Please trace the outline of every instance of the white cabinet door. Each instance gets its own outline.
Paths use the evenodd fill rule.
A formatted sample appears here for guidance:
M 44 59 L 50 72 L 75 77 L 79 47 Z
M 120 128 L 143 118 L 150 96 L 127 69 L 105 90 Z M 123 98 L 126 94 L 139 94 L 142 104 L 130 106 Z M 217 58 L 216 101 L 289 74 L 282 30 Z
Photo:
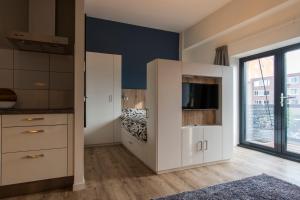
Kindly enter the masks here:
M 114 66 L 113 55 L 97 53 L 87 52 L 86 55 L 86 87 L 87 97 L 86 112 L 87 126 L 85 130 L 85 144 L 88 145 L 108 143 L 112 143 L 114 138 L 114 113 L 113 106 Z
M 186 166 L 199 164 L 203 163 L 203 128 L 201 127 L 186 127 L 182 128 L 182 166 Z
M 204 162 L 210 162 L 217 161 L 222 159 L 222 127 L 220 126 L 208 126 L 203 128 L 204 130 L 204 141 L 203 145 L 204 151 Z
M 157 127 L 158 159 L 157 157 L 158 165 L 158 171 L 160 171 L 177 168 L 181 166 L 181 135 L 182 113 L 182 106 L 181 102 L 182 96 L 182 83 L 181 66 L 181 62 L 168 60 L 164 60 L 158 59 L 157 80 Z
M 121 70 L 122 62 L 122 57 L 119 55 L 114 55 L 114 78 L 113 76 L 114 84 L 114 93 L 113 97 L 114 107 L 114 142 L 120 142 L 121 140 L 121 125 L 120 118 L 122 111 L 121 101 L 122 91 L 121 81 L 122 82 L 121 74 L 122 68 Z
M 233 114 L 231 113 L 235 113 L 233 108 L 234 102 L 234 83 L 233 68 L 231 67 L 223 67 L 222 89 L 223 96 L 222 103 L 222 110 L 223 138 L 223 160 L 231 158 L 233 153 L 233 148 L 234 144 L 233 143 L 234 128 L 234 123 Z

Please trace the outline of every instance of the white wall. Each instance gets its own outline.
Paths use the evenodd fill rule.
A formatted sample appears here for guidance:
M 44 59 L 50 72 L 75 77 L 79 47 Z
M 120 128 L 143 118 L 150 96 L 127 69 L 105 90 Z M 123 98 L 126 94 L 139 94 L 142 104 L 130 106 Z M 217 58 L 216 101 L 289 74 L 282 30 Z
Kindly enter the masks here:
M 201 29 L 207 26 L 207 24 L 203 25 L 201 22 L 193 27 L 194 30 L 192 35 L 190 29 L 182 33 L 184 44 L 183 43 L 184 48 L 182 54 L 183 61 L 192 62 L 213 63 L 215 52 L 215 48 L 222 45 L 228 45 L 230 58 L 232 67 L 234 67 L 235 81 L 235 117 L 235 144 L 238 144 L 238 127 L 239 123 L 238 108 L 239 104 L 238 99 L 238 73 L 238 58 L 241 57 L 265 51 L 295 43 L 300 42 L 300 0 L 278 1 L 274 1 L 262 0 L 260 1 L 252 1 L 258 3 L 263 2 L 264 8 L 263 10 L 260 6 L 256 6 L 257 10 L 252 12 L 257 14 L 255 15 L 240 16 L 239 14 L 243 12 L 243 9 L 247 9 L 247 5 L 241 6 L 235 17 L 242 17 L 242 20 L 232 20 L 233 15 L 226 16 L 222 14 L 225 11 L 221 9 L 228 10 L 228 7 L 222 8 L 218 11 L 222 13 L 219 15 L 215 13 L 211 19 L 203 19 L 210 22 L 212 26 L 219 27 L 224 20 L 218 21 L 216 15 L 224 18 L 228 17 L 228 20 L 233 22 L 226 27 L 223 27 L 220 32 L 201 33 Z M 251 4 L 250 1 L 244 2 L 246 4 Z M 231 5 L 233 7 L 237 9 L 236 7 Z

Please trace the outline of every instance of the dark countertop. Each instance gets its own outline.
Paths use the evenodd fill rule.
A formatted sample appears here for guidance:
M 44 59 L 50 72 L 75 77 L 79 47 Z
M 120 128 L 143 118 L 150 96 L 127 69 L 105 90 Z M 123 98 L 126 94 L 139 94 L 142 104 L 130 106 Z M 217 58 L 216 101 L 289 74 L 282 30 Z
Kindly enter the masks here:
M 0 115 L 4 115 L 19 114 L 53 114 L 74 113 L 74 109 L 72 108 L 67 108 L 65 109 L 0 109 Z

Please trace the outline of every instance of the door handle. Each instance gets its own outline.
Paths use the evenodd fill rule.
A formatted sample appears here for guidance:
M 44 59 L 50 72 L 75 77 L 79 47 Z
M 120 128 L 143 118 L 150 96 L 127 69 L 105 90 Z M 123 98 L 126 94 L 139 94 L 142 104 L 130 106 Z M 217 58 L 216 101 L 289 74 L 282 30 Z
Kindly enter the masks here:
M 34 134 L 46 132 L 43 130 L 30 130 L 22 132 L 24 134 Z
M 202 151 L 203 149 L 203 142 L 201 141 L 200 140 L 197 144 L 197 151 Z
M 24 157 L 22 158 L 27 159 L 34 159 L 41 158 L 45 156 L 44 154 L 40 154 L 38 155 L 27 155 Z
M 204 142 L 204 150 L 208 150 L 208 141 L 206 139 Z
M 282 94 L 281 92 L 280 101 L 281 107 L 284 107 L 284 100 L 289 99 L 293 99 L 296 97 L 292 96 L 284 96 L 283 92 Z
M 27 118 L 23 120 L 25 121 L 37 121 L 44 120 L 44 118 L 42 117 L 39 117 L 35 118 Z

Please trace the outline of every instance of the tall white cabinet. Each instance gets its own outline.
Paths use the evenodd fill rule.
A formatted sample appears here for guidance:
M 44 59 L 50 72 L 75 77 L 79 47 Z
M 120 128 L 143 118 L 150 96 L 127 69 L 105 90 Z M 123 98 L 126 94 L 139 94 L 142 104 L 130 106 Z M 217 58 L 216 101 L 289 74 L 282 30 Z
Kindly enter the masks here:
M 153 146 L 150 149 L 150 154 L 148 155 L 151 159 L 151 168 L 155 171 L 161 171 L 174 168 L 177 168 L 181 166 L 181 125 L 182 121 L 181 102 L 181 95 L 182 91 L 181 86 L 181 82 L 182 78 L 181 73 L 181 63 L 182 62 L 158 59 L 148 64 L 147 69 L 147 81 L 146 104 L 148 111 L 147 130 L 149 142 Z
M 121 114 L 121 56 L 119 55 L 107 54 L 91 52 L 86 52 L 86 118 L 85 139 L 85 146 L 94 145 L 116 143 L 120 142 L 120 125 L 119 118 Z
M 196 63 L 186 63 L 179 61 L 157 59 L 147 64 L 147 89 L 146 93 L 147 127 L 148 140 L 143 149 L 144 155 L 142 161 L 154 171 L 158 173 L 162 173 L 187 167 L 203 165 L 209 163 L 227 160 L 231 158 L 233 149 L 233 71 L 231 67 L 213 65 Z M 218 80 L 219 88 L 219 109 L 215 111 L 216 122 L 212 124 L 201 124 L 183 125 L 182 96 L 182 84 L 184 76 L 197 76 L 207 78 L 213 78 Z

